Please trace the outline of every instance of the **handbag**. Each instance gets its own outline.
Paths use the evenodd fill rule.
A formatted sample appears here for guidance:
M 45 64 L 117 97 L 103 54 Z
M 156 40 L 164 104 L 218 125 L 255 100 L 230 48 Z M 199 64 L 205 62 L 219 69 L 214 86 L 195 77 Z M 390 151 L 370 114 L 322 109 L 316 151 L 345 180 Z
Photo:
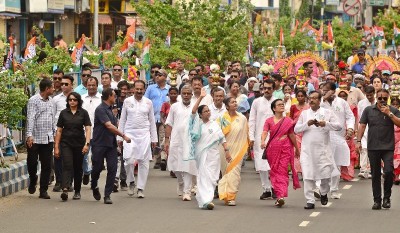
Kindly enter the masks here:
M 264 150 L 262 157 L 263 160 L 267 160 L 267 149 L 271 141 L 272 141 L 279 131 L 279 130 L 285 119 L 285 117 L 284 117 L 279 126 L 277 130 L 274 135 L 270 138 Z

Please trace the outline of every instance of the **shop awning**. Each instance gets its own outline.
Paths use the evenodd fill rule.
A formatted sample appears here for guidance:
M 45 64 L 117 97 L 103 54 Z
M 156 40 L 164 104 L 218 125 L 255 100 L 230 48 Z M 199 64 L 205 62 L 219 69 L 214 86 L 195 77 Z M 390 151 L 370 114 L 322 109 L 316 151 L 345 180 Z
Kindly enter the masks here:
M 18 17 L 23 16 L 18 14 L 5 12 L 0 12 L 0 18 L 7 19 L 15 18 Z
M 112 20 L 110 16 L 111 15 L 105 15 L 101 14 L 103 15 L 98 15 L 98 24 L 105 24 L 110 25 L 112 24 Z
M 137 26 L 141 26 L 142 24 L 140 17 L 134 16 L 123 16 L 125 17 L 126 25 L 131 26 L 134 21 L 135 20 L 136 20 L 136 24 Z

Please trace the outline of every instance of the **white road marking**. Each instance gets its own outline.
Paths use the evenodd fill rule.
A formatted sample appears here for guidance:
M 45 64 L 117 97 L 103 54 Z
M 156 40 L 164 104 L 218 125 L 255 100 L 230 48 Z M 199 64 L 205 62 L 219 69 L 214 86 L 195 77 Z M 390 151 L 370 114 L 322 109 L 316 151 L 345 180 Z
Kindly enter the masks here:
M 332 202 L 328 202 L 327 205 L 323 206 L 322 207 L 326 208 L 331 206 L 332 204 Z
M 314 212 L 310 214 L 310 217 L 316 217 L 321 213 L 319 212 Z
M 351 185 L 345 185 L 342 189 L 346 190 L 351 188 L 353 186 Z
M 304 221 L 300 223 L 299 226 L 302 227 L 306 227 L 309 223 L 309 221 Z

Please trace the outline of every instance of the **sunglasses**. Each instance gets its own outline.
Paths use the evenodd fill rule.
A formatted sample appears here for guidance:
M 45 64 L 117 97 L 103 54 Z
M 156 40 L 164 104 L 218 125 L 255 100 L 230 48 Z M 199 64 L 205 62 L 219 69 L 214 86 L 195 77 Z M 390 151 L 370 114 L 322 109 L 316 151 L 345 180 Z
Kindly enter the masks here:
M 91 74 L 82 74 L 82 77 L 91 77 Z
M 62 79 L 62 77 L 53 77 L 53 80 L 56 80 L 61 81 Z
M 61 83 L 61 86 L 69 86 L 69 83 Z
M 233 78 L 237 78 L 239 76 L 233 75 L 230 76 Z
M 115 71 L 122 71 L 122 69 L 112 69 Z
M 159 71 L 157 70 L 151 70 L 151 73 L 155 73 Z
M 189 73 L 190 76 L 198 75 L 196 73 Z
M 75 98 L 69 98 L 68 101 L 78 102 L 76 101 L 79 101 Z
M 164 76 L 164 74 L 160 73 L 156 73 L 156 76 Z
M 388 97 L 378 97 L 379 102 L 380 101 L 385 100 L 383 101 L 388 101 Z

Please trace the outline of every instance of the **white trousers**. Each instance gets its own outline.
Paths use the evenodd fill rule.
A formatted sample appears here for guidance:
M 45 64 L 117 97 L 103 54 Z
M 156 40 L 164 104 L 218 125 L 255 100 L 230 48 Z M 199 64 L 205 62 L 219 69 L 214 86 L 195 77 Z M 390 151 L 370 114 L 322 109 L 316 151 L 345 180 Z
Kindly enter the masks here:
M 131 160 L 125 161 L 125 168 L 127 175 L 127 182 L 129 186 L 130 182 L 135 182 L 138 189 L 144 190 L 146 185 L 149 171 L 149 160 L 145 159 L 147 160 L 132 160 L 135 162 L 129 162 L 128 164 L 128 161 L 133 161 Z M 134 172 L 135 167 L 135 163 L 136 161 L 138 165 L 138 169 L 137 182 L 135 181 Z
M 269 177 L 269 171 L 264 171 L 260 170 L 259 172 L 262 186 L 263 192 L 271 191 L 271 183 Z
M 304 188 L 304 193 L 307 203 L 313 204 L 315 203 L 314 190 L 316 185 L 316 181 L 314 180 L 303 180 Z M 328 178 L 329 179 L 324 179 L 320 180 L 320 187 L 319 187 L 321 195 L 325 195 L 329 192 L 330 188 L 329 182 L 330 184 L 330 179 Z
M 331 177 L 330 182 L 330 190 L 331 192 L 335 192 L 339 190 L 339 188 L 340 174 L 339 176 L 335 176 Z M 341 171 L 341 167 L 339 166 L 337 166 L 338 170 Z
M 368 155 L 368 150 L 366 148 L 362 148 L 361 152 L 360 153 L 360 172 L 368 172 L 369 174 L 370 170 L 370 167 Z
M 190 173 L 178 171 L 176 171 L 174 172 L 177 177 L 178 185 L 181 184 L 183 184 L 183 193 L 186 194 L 191 194 L 192 183 L 193 175 L 190 174 Z

